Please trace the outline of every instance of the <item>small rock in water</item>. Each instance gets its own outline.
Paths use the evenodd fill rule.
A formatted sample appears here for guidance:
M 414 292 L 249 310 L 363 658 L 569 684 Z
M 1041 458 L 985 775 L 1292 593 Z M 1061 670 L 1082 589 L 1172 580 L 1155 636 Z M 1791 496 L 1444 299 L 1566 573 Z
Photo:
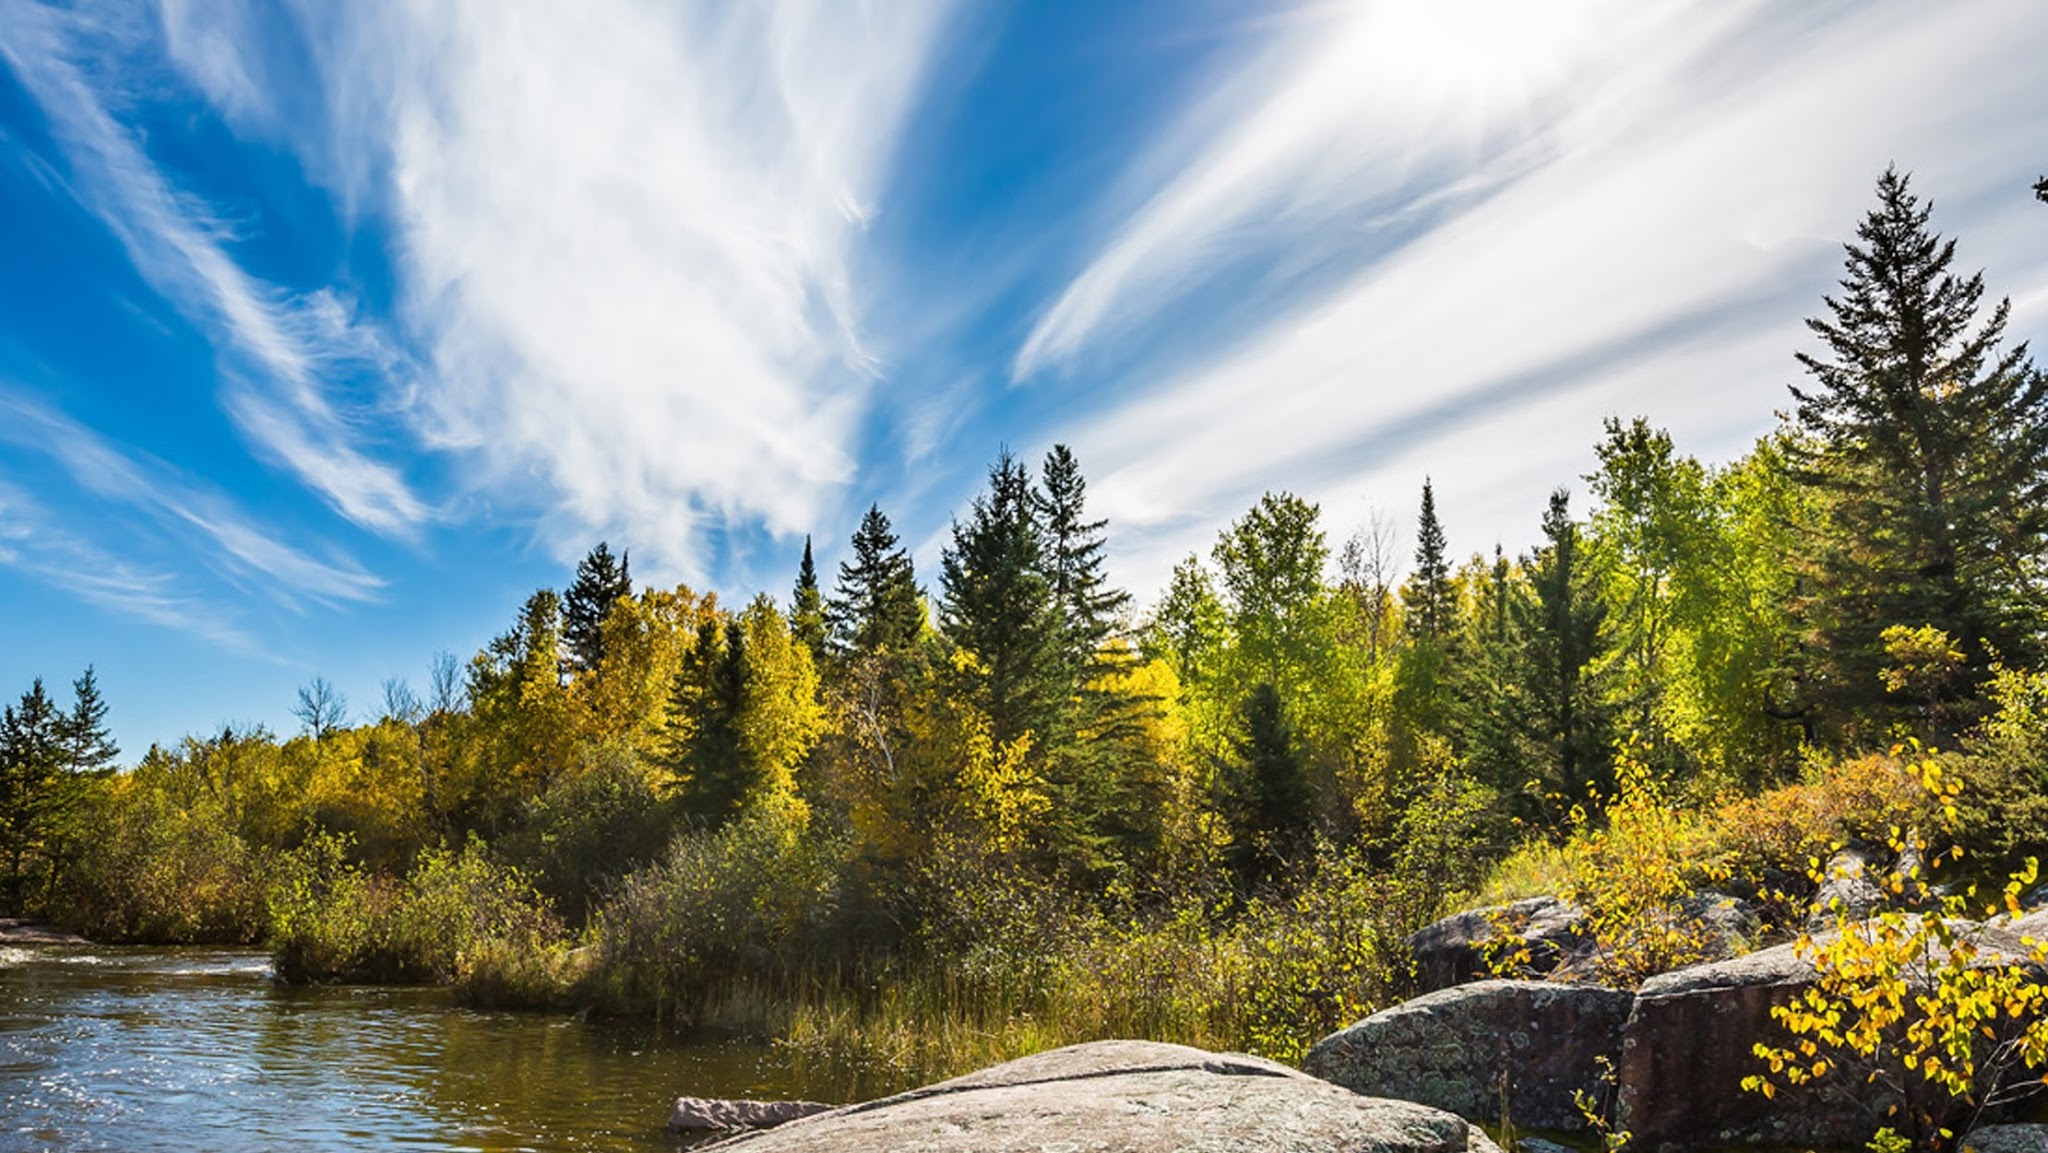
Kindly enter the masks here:
M 733 1100 L 678 1097 L 672 1109 L 667 1128 L 675 1132 L 732 1131 L 770 1128 L 790 1121 L 828 1111 L 835 1106 L 809 1101 L 767 1101 Z

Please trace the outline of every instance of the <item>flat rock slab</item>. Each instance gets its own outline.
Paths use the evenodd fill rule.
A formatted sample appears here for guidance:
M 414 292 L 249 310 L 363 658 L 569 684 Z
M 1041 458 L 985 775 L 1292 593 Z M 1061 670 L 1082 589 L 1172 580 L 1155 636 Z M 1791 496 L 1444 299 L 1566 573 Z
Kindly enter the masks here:
M 833 1109 L 833 1105 L 804 1101 L 757 1101 L 679 1097 L 672 1108 L 667 1128 L 675 1132 L 709 1132 L 768 1128 Z
M 1146 1042 L 1109 1041 L 1054 1050 L 883 1100 L 838 1109 L 718 1143 L 713 1148 L 736 1153 L 831 1153 L 887 1150 L 908 1153 L 1162 1153 L 1177 1150 L 1256 1153 L 1499 1153 L 1482 1131 L 1454 1115 L 1415 1104 L 1367 1098 L 1262 1059 Z
M 1304 1060 L 1304 1070 L 1356 1092 L 1420 1103 L 1478 1121 L 1507 1120 L 1519 1127 L 1572 1131 L 1587 1127 L 1575 1099 L 1580 1091 L 1599 1097 L 1599 1059 L 1618 1057 L 1634 997 L 1628 992 L 1594 986 L 1574 986 L 1532 981 L 1488 980 L 1441 990 L 1384 1010 L 1318 1042 Z
M 0 945 L 45 945 L 84 946 L 92 944 L 85 938 L 39 922 L 12 918 L 0 918 Z
M 1969 1134 L 1962 1143 L 1963 1153 L 2048 1153 L 2048 1125 L 2034 1124 L 2013 1124 L 1983 1127 Z

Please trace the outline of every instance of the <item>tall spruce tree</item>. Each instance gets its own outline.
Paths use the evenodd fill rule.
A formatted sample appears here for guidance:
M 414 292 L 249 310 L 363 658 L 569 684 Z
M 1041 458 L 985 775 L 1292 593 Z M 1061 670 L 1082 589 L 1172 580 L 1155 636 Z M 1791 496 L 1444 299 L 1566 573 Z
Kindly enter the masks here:
M 1597 803 L 1612 792 L 1612 715 L 1607 703 L 1605 659 L 1610 647 L 1605 606 L 1595 573 L 1583 552 L 1578 526 L 1570 515 L 1568 491 L 1561 488 L 1552 494 L 1542 525 L 1546 543 L 1524 564 L 1531 594 L 1513 606 L 1515 630 L 1521 651 L 1518 722 L 1525 763 L 1547 795 L 1570 804 Z
M 794 586 L 790 616 L 790 630 L 811 654 L 815 666 L 822 671 L 826 666 L 827 644 L 828 638 L 824 601 L 816 575 L 811 538 L 807 533 L 797 578 Z
M 1418 519 L 1415 569 L 1402 591 L 1406 628 L 1411 640 L 1442 646 L 1451 633 L 1456 605 L 1447 548 L 1447 539 L 1438 518 L 1431 480 L 1425 477 Z
M 875 506 L 869 507 L 851 541 L 852 559 L 841 563 L 834 594 L 826 603 L 826 619 L 836 646 L 849 653 L 865 656 L 884 651 L 905 653 L 915 644 L 924 624 L 924 611 L 911 557 L 899 544 L 888 518 Z
M 2042 655 L 2040 575 L 2048 558 L 2048 379 L 2031 369 L 2024 343 L 2000 352 L 2009 306 L 2002 300 L 1980 321 L 1983 277 L 1952 272 L 1955 244 L 1928 229 L 1931 207 L 1912 195 L 1907 176 L 1888 169 L 1877 183 L 1878 201 L 1849 245 L 1841 294 L 1825 298 L 1827 316 L 1807 320 L 1826 351 L 1798 356 L 1812 382 L 1792 388 L 1801 437 L 1794 474 L 1819 497 L 1797 609 L 1814 659 L 1806 677 L 1807 695 L 1836 731 L 1882 720 L 1891 712 L 1881 675 L 1888 660 L 1881 634 L 1891 625 L 1939 628 L 1964 655 L 1963 666 L 1933 710 L 1962 720 L 1994 660 L 2029 666 Z
M 601 541 L 579 562 L 574 580 L 564 595 L 562 636 L 565 650 L 565 660 L 571 671 L 593 671 L 601 665 L 604 654 L 602 625 L 618 600 L 632 593 L 628 552 L 622 552 L 615 560 L 606 542 Z
M 1231 737 L 1232 761 L 1224 766 L 1222 809 L 1233 840 L 1226 856 L 1242 892 L 1249 892 L 1277 877 L 1289 862 L 1300 858 L 1308 846 L 1314 829 L 1314 795 L 1286 717 L 1280 692 L 1271 682 L 1258 682 L 1246 697 L 1238 713 L 1239 732 Z
M 671 754 L 679 781 L 675 802 L 684 817 L 708 827 L 719 827 L 737 815 L 757 781 L 759 771 L 748 756 L 742 728 L 746 705 L 747 659 L 745 632 L 736 617 L 723 623 L 711 618 L 700 623 L 693 646 L 678 673 L 671 699 L 671 712 L 678 720 L 671 729 Z
M 38 677 L 17 703 L 0 711 L 0 863 L 6 868 L 4 893 L 0 893 L 0 907 L 15 916 L 23 914 L 28 860 L 43 831 L 45 812 L 66 759 L 65 720 Z
M 968 693 L 989 717 L 994 738 L 1003 743 L 1029 732 L 1042 743 L 1063 708 L 1071 685 L 1063 670 L 1062 622 L 1048 576 L 1047 553 L 1037 518 L 1038 499 L 1024 466 L 1005 450 L 990 469 L 988 492 L 974 499 L 966 522 L 954 524 L 952 543 L 942 556 L 940 626 L 949 639 L 974 656 L 976 667 L 965 676 Z
M 1045 568 L 1053 603 L 1061 624 L 1061 644 L 1067 663 L 1082 677 L 1102 658 L 1104 644 L 1115 634 L 1121 616 L 1129 606 L 1130 594 L 1109 584 L 1104 565 L 1106 519 L 1088 520 L 1085 509 L 1086 484 L 1075 457 L 1066 445 L 1055 445 L 1042 463 L 1039 508 L 1045 542 Z
M 89 665 L 82 675 L 73 682 L 74 705 L 62 722 L 65 767 L 73 772 L 101 773 L 113 769 L 120 752 L 106 723 L 108 707 L 98 688 L 95 670 Z

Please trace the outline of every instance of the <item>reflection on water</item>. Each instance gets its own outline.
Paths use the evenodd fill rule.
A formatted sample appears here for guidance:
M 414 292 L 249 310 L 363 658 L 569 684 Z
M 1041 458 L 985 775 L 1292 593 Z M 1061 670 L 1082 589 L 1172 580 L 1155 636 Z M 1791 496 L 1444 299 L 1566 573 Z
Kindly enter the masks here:
M 54 1149 L 274 1149 L 645 1150 L 677 1147 L 661 1128 L 674 1095 L 851 1100 L 849 1088 L 802 1082 L 781 1053 L 765 1046 L 684 1038 L 637 1025 L 458 1009 L 439 990 L 278 987 L 263 956 L 246 952 L 0 949 L 0 1151 Z

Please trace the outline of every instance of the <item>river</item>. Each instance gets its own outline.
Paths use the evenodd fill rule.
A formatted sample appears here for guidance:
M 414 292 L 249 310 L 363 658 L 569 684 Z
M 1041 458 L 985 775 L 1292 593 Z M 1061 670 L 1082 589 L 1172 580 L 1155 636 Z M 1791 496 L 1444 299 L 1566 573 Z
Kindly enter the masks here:
M 321 1150 L 672 1150 L 682 1145 L 663 1131 L 669 1103 L 677 1095 L 851 1100 L 857 1086 L 808 1082 L 783 1051 L 764 1045 L 679 1035 L 646 1025 L 459 1008 L 439 989 L 289 986 L 273 982 L 266 956 L 243 951 L 0 947 L 0 1151 L 58 1149 L 264 1151 L 286 1148 Z

